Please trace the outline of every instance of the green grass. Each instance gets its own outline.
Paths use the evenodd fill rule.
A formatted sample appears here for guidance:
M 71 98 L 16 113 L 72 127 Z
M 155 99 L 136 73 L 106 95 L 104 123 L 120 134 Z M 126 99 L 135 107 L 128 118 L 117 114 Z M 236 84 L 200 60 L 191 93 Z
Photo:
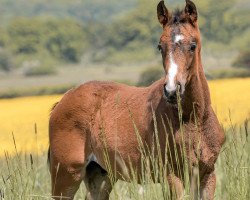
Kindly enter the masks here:
M 232 126 L 227 132 L 227 139 L 226 143 L 223 148 L 216 165 L 217 182 L 216 199 L 239 199 L 241 200 L 250 199 L 250 159 L 249 155 L 250 149 L 250 142 L 249 133 L 250 129 L 249 125 L 249 121 L 246 120 L 244 125 L 240 127 Z
M 35 200 L 38 199 L 50 199 L 50 177 L 47 162 L 47 152 L 45 152 L 41 155 L 24 153 L 19 153 L 17 148 L 15 155 L 10 155 L 5 151 L 5 157 L 0 159 L 0 198 L 8 200 L 13 199 Z M 250 148 L 249 134 L 250 128 L 247 121 L 240 127 L 234 126 L 232 125 L 226 132 L 226 140 L 216 164 L 217 186 L 215 199 L 221 200 L 234 199 L 246 200 L 250 198 L 250 160 L 249 156 Z M 111 199 L 134 199 L 138 200 L 165 199 L 170 199 L 168 186 L 164 177 L 164 166 L 159 164 L 160 162 L 159 158 L 152 156 L 154 155 L 145 156 L 146 149 L 141 149 L 141 152 L 145 159 L 144 160 L 145 162 L 142 179 L 144 184 L 140 185 L 136 184 L 136 178 L 132 178 L 130 183 L 119 181 L 116 183 L 111 195 Z M 153 173 L 160 178 L 160 183 L 154 184 L 151 176 L 147 169 L 147 164 L 148 158 L 153 164 Z M 75 199 L 85 199 L 85 186 L 82 184 L 76 195 Z M 185 195 L 184 199 L 190 199 L 190 187 L 188 183 L 189 178 L 187 175 L 184 179 L 188 186 L 185 190 Z M 186 167 L 184 173 L 188 171 Z M 139 142 L 140 144 L 140 137 L 138 137 Z M 13 145 L 16 145 L 14 140 Z

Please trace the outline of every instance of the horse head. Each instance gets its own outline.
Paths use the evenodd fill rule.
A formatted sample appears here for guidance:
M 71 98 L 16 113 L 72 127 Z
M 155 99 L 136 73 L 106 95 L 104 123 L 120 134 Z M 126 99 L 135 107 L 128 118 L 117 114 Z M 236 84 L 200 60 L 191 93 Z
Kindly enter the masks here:
M 177 91 L 182 97 L 185 91 L 185 88 L 188 84 L 190 80 L 196 73 L 198 64 L 200 61 L 200 54 L 201 48 L 200 33 L 197 21 L 198 16 L 195 4 L 191 0 L 186 0 L 186 6 L 182 11 L 178 10 L 170 14 L 163 1 L 159 2 L 157 7 L 157 11 L 158 19 L 163 28 L 158 47 L 161 52 L 163 61 L 163 65 L 165 72 L 165 82 L 163 92 L 164 96 L 169 103 L 176 104 L 177 102 Z

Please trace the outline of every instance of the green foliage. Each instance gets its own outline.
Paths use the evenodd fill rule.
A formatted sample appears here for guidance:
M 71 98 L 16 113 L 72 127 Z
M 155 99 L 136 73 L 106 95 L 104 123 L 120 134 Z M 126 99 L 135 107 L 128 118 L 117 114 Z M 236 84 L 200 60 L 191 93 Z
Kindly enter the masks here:
M 1 48 L 5 47 L 6 44 L 8 39 L 8 35 L 6 31 L 6 29 L 0 27 L 0 36 L 1 34 L 0 41 L 0 46 Z
M 46 27 L 48 32 L 48 37 L 45 42 L 46 47 L 52 55 L 53 55 L 58 58 L 71 62 L 78 62 L 86 46 L 83 28 L 80 24 L 75 22 L 71 20 L 54 20 L 46 23 Z
M 56 69 L 54 67 L 48 66 L 40 66 L 36 67 L 33 67 L 25 71 L 25 76 L 39 76 L 52 75 L 56 74 Z
M 138 0 L 128 0 L 124 1 L 112 0 L 80 0 L 70 0 L 72 1 L 64 0 L 28 0 L 23 1 L 9 0 L 0 0 L 0 7 L 4 9 L 1 10 L 2 19 L 8 21 L 12 18 L 23 16 L 26 17 L 33 17 L 42 15 L 63 18 L 68 17 L 76 19 L 78 21 L 86 22 L 87 21 L 97 21 L 106 23 L 111 21 L 112 19 L 130 9 L 133 8 L 137 1 Z
M 239 67 L 248 69 L 250 72 L 250 50 L 242 52 L 240 52 L 240 53 L 236 59 L 233 64 L 234 67 Z
M 11 155 L 7 152 L 5 152 L 5 157 L 0 159 L 0 178 L 0 198 L 8 200 L 11 199 L 23 199 L 27 200 L 40 199 L 51 199 L 51 182 L 47 162 L 47 151 L 39 155 L 36 152 L 41 148 L 37 146 L 32 153 L 30 152 L 20 152 L 15 140 L 15 137 L 13 136 L 14 145 L 16 149 L 15 153 Z M 239 127 L 233 126 L 228 130 L 226 132 L 227 139 L 216 163 L 215 171 L 216 175 L 216 190 L 215 199 L 250 199 L 250 173 L 249 169 L 250 161 L 249 156 L 250 146 L 248 121 L 246 121 L 245 126 Z M 137 177 L 133 174 L 130 185 L 126 182 L 119 181 L 116 183 L 110 198 L 113 199 L 132 199 L 139 200 L 158 199 L 160 200 L 177 199 L 170 196 L 168 184 L 166 178 L 166 174 L 161 173 L 166 167 L 162 169 L 160 164 L 159 154 L 149 157 L 144 156 L 143 152 L 141 152 L 141 156 L 146 159 L 141 162 L 156 164 L 142 170 L 142 185 L 137 185 Z M 76 195 L 75 199 L 84 199 L 86 194 L 85 186 L 82 183 Z M 186 184 L 185 187 L 185 199 L 191 199 L 189 195 L 190 185 Z M 160 181 L 157 185 L 152 179 L 152 175 L 158 175 Z M 34 137 L 39 137 L 39 130 L 34 130 Z M 187 167 L 183 168 L 185 174 L 191 174 Z M 172 151 L 177 152 L 176 147 Z M 158 154 L 158 149 L 156 146 L 156 150 Z M 137 192 L 143 190 L 142 193 Z M 147 170 L 152 168 L 152 171 Z
M 99 41 L 101 42 L 96 42 L 99 44 L 98 48 L 105 49 L 101 55 L 98 55 L 98 60 L 105 61 L 112 61 L 114 60 L 109 58 L 116 54 L 122 54 L 120 53 L 128 54 L 128 52 L 132 52 L 133 55 L 137 54 L 139 56 L 136 56 L 141 61 L 145 61 L 152 60 L 155 56 L 156 50 L 154 50 L 158 42 L 161 28 L 157 21 L 155 7 L 155 2 L 149 2 L 144 0 L 140 0 L 138 6 L 133 10 L 126 15 L 116 19 L 108 28 L 101 26 L 102 35 L 101 36 L 98 33 L 97 37 L 91 36 L 92 37 L 91 41 Z M 150 55 L 144 56 L 142 52 L 146 48 L 152 48 Z M 98 28 L 94 28 L 92 24 L 93 31 L 98 30 Z M 141 54 L 143 58 L 140 58 L 139 54 Z M 103 39 L 100 40 L 100 36 Z M 126 61 L 126 58 L 122 59 Z
M 139 86 L 148 86 L 150 85 L 157 80 L 158 80 L 162 77 L 163 73 L 163 70 L 158 66 L 159 67 L 154 67 L 148 68 L 144 71 L 141 74 L 139 78 L 139 80 L 137 84 Z
M 40 20 L 36 19 L 21 18 L 17 18 L 11 22 L 7 28 L 7 30 L 9 37 L 8 45 L 15 54 L 32 54 L 37 52 L 40 45 L 41 47 L 42 43 L 42 37 L 44 34 L 42 23 Z
M 0 0 L 0 6 L 4 8 L 1 14 L 3 21 L 0 31 L 1 36 L 0 41 L 0 46 L 4 47 L 14 55 L 18 57 L 17 65 L 21 65 L 20 56 L 26 55 L 30 58 L 35 56 L 35 58 L 39 57 L 40 61 L 43 62 L 40 55 L 47 55 L 44 59 L 49 56 L 58 61 L 67 62 L 79 62 L 82 55 L 86 54 L 90 61 L 99 62 L 106 62 L 119 64 L 121 62 L 146 62 L 157 58 L 156 48 L 162 29 L 158 22 L 156 15 L 156 5 L 158 2 L 143 0 L 131 0 L 127 1 L 109 0 L 104 2 L 101 0 L 90 1 L 92 0 L 80 1 L 75 0 L 69 1 L 61 1 L 57 0 L 53 1 L 46 0 L 30 1 Z M 249 41 L 250 14 L 249 9 L 250 4 L 245 0 L 231 0 L 224 2 L 219 2 L 215 0 L 194 0 L 199 12 L 199 23 L 203 37 L 203 46 L 209 47 L 213 50 L 214 45 L 208 45 L 212 43 L 219 47 L 227 45 L 227 48 L 223 51 L 231 51 L 236 49 L 243 50 L 247 50 Z M 170 11 L 173 9 L 173 5 L 180 4 L 182 8 L 186 2 L 169 0 L 166 4 Z M 7 14 L 5 10 L 11 10 Z
M 108 27 L 100 23 L 98 24 L 90 24 L 90 28 L 88 34 L 90 42 L 94 52 L 92 60 L 102 62 L 113 62 L 117 63 L 118 57 L 120 62 L 124 60 L 128 60 L 136 56 L 129 55 L 128 52 L 139 55 L 146 48 L 151 48 L 152 50 L 149 55 L 144 56 L 143 60 L 140 60 L 138 55 L 138 62 L 139 61 L 147 61 L 156 58 L 156 51 L 153 50 L 157 44 L 161 33 L 161 29 L 156 16 L 156 2 L 149 2 L 145 0 L 138 0 L 138 5 L 131 11 L 121 17 L 116 18 Z M 240 49 L 247 48 L 249 37 L 249 31 L 250 21 L 248 20 L 250 16 L 249 8 L 249 4 L 246 6 L 241 6 L 242 2 L 244 3 L 244 0 L 230 0 L 226 2 L 219 2 L 215 0 L 202 0 L 198 1 L 195 1 L 199 12 L 199 23 L 205 45 L 211 43 L 215 44 L 219 47 L 227 44 L 227 49 L 223 51 L 230 51 L 236 48 Z M 166 3 L 167 7 L 171 10 L 170 3 Z M 119 54 L 128 55 L 122 58 Z M 245 38 L 240 38 L 242 34 Z
M 249 134 L 249 122 L 247 119 L 242 127 L 232 126 L 226 133 L 226 142 L 216 164 L 217 170 L 217 182 L 216 195 L 217 199 L 245 199 L 245 200 L 250 198 L 250 171 L 249 167 L 250 161 L 248 152 L 250 151 L 250 142 L 248 132 Z
M 41 18 L 14 18 L 11 22 L 6 28 L 8 34 L 8 38 L 4 40 L 0 41 L 0 45 L 1 43 L 7 48 L 16 56 L 24 55 L 28 58 L 32 58 L 36 57 L 40 55 L 50 55 L 56 60 L 71 62 L 79 62 L 82 54 L 86 48 L 87 44 L 84 29 L 82 25 L 75 21 L 71 19 L 55 19 L 45 20 Z M 45 57 L 44 57 L 39 61 L 44 62 Z
M 12 58 L 11 54 L 2 49 L 0 49 L 0 70 L 6 71 L 6 72 L 10 71 L 13 67 Z
M 218 1 L 214 0 L 201 0 L 196 2 L 199 11 L 200 25 L 201 31 L 206 40 L 211 40 L 216 41 L 220 43 L 227 43 L 231 41 L 232 37 L 236 37 L 246 31 L 250 24 L 249 19 L 250 15 L 249 11 L 249 7 L 243 8 L 238 6 L 239 0 Z M 238 7 L 238 10 L 233 8 Z

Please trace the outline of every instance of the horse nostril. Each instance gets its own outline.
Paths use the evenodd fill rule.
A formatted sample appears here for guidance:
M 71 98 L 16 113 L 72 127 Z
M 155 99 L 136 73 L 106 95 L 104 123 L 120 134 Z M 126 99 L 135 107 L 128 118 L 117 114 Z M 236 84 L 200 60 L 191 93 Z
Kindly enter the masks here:
M 168 97 L 169 96 L 169 92 L 167 91 L 166 86 L 168 84 L 164 84 L 164 89 L 163 89 L 165 97 Z
M 169 99 L 171 100 L 175 100 L 177 96 L 176 93 L 177 92 L 171 92 L 169 95 Z
M 167 96 L 167 98 L 172 100 L 176 98 L 176 91 L 175 90 L 173 91 L 168 91 L 166 87 L 166 84 L 164 84 L 164 94 L 166 98 Z

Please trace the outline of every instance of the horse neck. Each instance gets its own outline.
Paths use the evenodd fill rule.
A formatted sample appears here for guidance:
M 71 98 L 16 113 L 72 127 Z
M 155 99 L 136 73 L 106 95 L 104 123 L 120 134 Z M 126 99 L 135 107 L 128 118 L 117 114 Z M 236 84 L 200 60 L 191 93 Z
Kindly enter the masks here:
M 188 84 L 187 84 L 183 100 L 182 108 L 183 112 L 183 116 L 187 118 L 188 119 L 190 119 L 191 115 L 195 112 L 195 116 L 200 119 L 202 119 L 204 115 L 211 103 L 209 90 L 207 81 L 206 80 L 204 71 L 202 66 L 201 59 L 200 55 L 198 55 L 194 63 L 194 72 Z
M 196 118 L 202 119 L 207 110 L 211 103 L 209 90 L 208 86 L 203 69 L 200 56 L 199 54 L 196 58 L 196 62 L 194 62 L 194 71 L 189 82 L 186 87 L 182 103 L 182 107 L 183 117 L 188 121 L 194 121 L 194 111 Z M 163 97 L 163 93 L 164 77 L 154 83 L 149 87 L 150 93 L 149 97 L 149 101 L 153 103 L 151 105 L 156 114 L 156 115 L 163 116 L 167 114 L 173 118 L 178 118 L 178 110 L 177 108 L 166 103 L 166 101 Z

